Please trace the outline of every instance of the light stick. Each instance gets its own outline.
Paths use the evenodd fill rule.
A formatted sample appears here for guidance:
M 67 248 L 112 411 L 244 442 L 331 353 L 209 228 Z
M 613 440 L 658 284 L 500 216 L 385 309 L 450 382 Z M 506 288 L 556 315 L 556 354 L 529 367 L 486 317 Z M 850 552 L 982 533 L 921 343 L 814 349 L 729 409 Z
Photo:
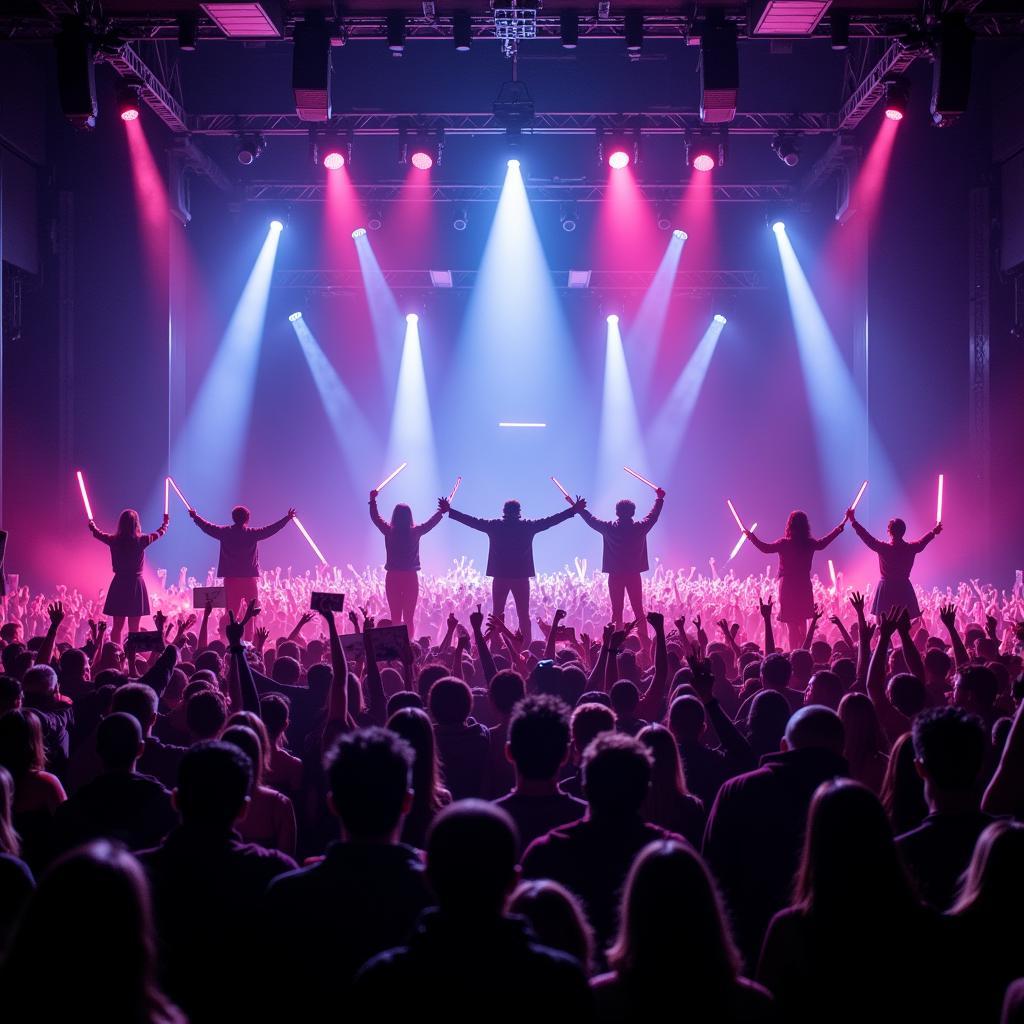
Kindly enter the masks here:
M 381 482 L 375 489 L 379 492 L 405 469 L 409 463 L 404 462 Z
M 572 499 L 567 489 L 553 476 L 549 477 L 555 485 L 561 492 L 569 503 L 572 504 Z
M 936 522 L 941 524 L 942 520 L 943 506 L 944 475 L 940 474 L 938 478 L 937 509 Z
M 745 532 L 746 530 L 733 504 L 730 499 L 726 499 L 727 505 L 735 521 L 741 532 Z
M 741 533 L 741 535 L 731 552 L 729 558 L 730 561 L 734 559 L 747 539 L 746 533 Z M 756 529 L 758 524 L 754 522 L 749 530 L 753 533 Z
M 828 565 L 832 586 L 832 592 L 835 593 L 837 589 L 837 576 L 833 561 L 832 559 L 828 559 Z
M 657 491 L 659 486 L 630 468 L 624 465 L 624 470 L 629 474 L 648 486 L 653 490 Z
M 868 480 L 865 479 L 862 484 L 853 502 L 850 507 L 853 510 L 855 510 L 868 485 Z
M 293 516 L 292 518 L 295 525 L 309 544 L 315 554 L 319 559 L 322 564 L 326 566 L 328 564 L 326 559 L 305 528 L 297 517 Z
M 189 512 L 193 511 L 192 507 L 188 502 L 172 477 L 168 476 L 167 479 L 173 489 Z
M 165 491 L 164 514 L 165 517 L 169 516 L 169 479 L 165 477 Z
M 458 476 L 454 485 L 447 499 L 449 503 L 453 500 L 460 486 L 462 481 L 462 476 Z
M 94 518 L 87 492 L 82 472 L 79 470 L 77 473 L 77 480 L 80 489 L 84 507 L 88 521 L 92 522 Z

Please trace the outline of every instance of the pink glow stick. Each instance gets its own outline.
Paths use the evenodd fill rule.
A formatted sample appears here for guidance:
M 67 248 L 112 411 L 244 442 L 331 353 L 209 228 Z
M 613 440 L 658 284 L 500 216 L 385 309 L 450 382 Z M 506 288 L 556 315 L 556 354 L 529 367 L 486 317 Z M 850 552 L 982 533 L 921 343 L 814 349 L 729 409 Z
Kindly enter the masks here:
M 747 532 L 733 504 L 730 499 L 726 499 L 727 505 L 737 525 L 742 532 Z
M 549 477 L 555 485 L 561 492 L 569 503 L 571 504 L 572 500 L 571 496 L 565 487 L 553 476 Z
M 855 510 L 868 485 L 868 480 L 865 479 L 862 484 L 853 502 L 850 507 L 853 510 Z
M 942 520 L 943 506 L 944 480 L 944 474 L 939 474 L 938 480 L 937 509 L 936 522 L 941 524 Z
M 293 521 L 295 525 L 306 540 L 322 564 L 326 566 L 328 562 L 303 525 L 297 517 L 293 516 Z
M 78 470 L 76 475 L 88 521 L 92 522 L 94 518 L 86 488 L 82 472 Z
M 168 476 L 167 479 L 173 489 L 186 508 L 189 512 L 193 511 L 192 506 L 187 501 L 180 489 L 175 482 L 172 477 Z
M 627 466 L 623 466 L 624 470 L 629 474 L 648 486 L 653 490 L 657 491 L 659 489 L 657 485 L 650 480 L 635 471 Z
M 165 477 L 165 492 L 164 513 L 165 517 L 169 515 L 169 479 Z
M 377 492 L 379 492 L 405 469 L 409 463 L 404 462 L 388 476 L 375 488 Z
M 734 559 L 747 539 L 746 533 L 741 533 L 740 537 L 730 554 L 729 559 L 730 561 Z M 750 528 L 751 532 L 755 531 L 758 525 L 755 521 Z
M 452 502 L 458 490 L 461 485 L 462 479 L 461 475 L 458 476 L 454 485 L 449 495 L 448 496 L 447 500 L 450 504 Z
M 837 576 L 833 561 L 832 559 L 828 559 L 828 565 L 832 586 L 832 592 L 835 593 L 837 586 Z

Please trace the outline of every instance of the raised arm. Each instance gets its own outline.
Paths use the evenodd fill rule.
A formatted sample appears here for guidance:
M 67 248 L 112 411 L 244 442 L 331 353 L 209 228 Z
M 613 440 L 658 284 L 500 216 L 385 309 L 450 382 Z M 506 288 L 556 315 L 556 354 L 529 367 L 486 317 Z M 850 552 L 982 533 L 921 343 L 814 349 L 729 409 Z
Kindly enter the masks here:
M 845 525 L 845 519 L 825 536 L 811 541 L 815 550 L 822 550 L 828 547 L 844 531 Z
M 1019 816 L 1020 810 L 1024 803 L 1024 700 L 1018 706 L 996 770 L 985 791 L 982 802 L 982 810 L 993 815 Z
M 544 658 L 550 660 L 554 660 L 556 652 L 557 632 L 562 621 L 566 618 L 567 614 L 564 609 L 558 608 L 555 612 L 547 637 Z
M 654 661 L 654 672 L 651 684 L 641 698 L 638 709 L 640 717 L 653 721 L 659 721 L 664 717 L 668 674 L 668 663 L 664 616 L 660 612 L 647 612 L 647 620 L 654 633 L 655 656 Z
M 767 601 L 762 601 L 759 597 L 759 612 L 763 620 L 765 637 L 764 642 L 764 649 L 765 655 L 774 652 L 775 648 L 775 642 L 772 623 L 773 599 L 769 596 Z M 732 643 L 734 650 L 738 660 L 739 654 L 739 650 L 733 638 Z
M 389 528 L 387 524 L 380 515 L 377 503 L 378 491 L 372 490 L 369 497 L 369 512 L 371 521 L 376 528 L 383 534 L 387 534 Z
M 201 531 L 215 539 L 220 540 L 228 528 L 214 524 L 201 517 L 195 509 L 190 509 L 188 514 L 194 523 L 199 527 Z
M 530 523 L 533 534 L 542 532 L 571 518 L 578 513 L 584 510 L 587 502 L 578 494 L 574 503 L 568 508 L 554 515 L 533 521 Z
M 418 536 L 422 536 L 431 531 L 439 524 L 445 514 L 439 503 L 437 510 L 430 518 L 414 527 L 414 533 Z
M 916 541 L 910 543 L 910 545 L 916 553 L 923 551 L 935 538 L 942 530 L 942 525 L 940 522 L 930 531 Z
M 48 629 L 36 653 L 35 660 L 36 665 L 48 665 L 52 658 L 57 632 L 65 617 L 63 603 L 58 601 L 48 606 L 47 611 L 50 621 Z
M 759 538 L 751 531 L 747 530 L 744 534 L 753 546 L 763 553 L 778 553 L 781 549 L 781 541 L 769 542 L 764 541 Z
M 876 627 L 867 623 L 865 612 L 865 599 L 862 593 L 854 592 L 850 598 L 850 602 L 854 609 L 857 616 L 858 623 L 857 664 L 855 685 L 854 689 L 860 692 L 866 692 L 868 674 L 871 655 L 871 639 Z
M 372 724 L 383 726 L 386 722 L 387 699 L 384 692 L 381 674 L 377 663 L 372 632 L 373 628 L 373 620 L 369 619 L 364 625 L 363 636 L 366 665 L 366 678 L 367 710 Z
M 144 547 L 147 547 L 161 538 L 167 531 L 169 524 L 169 516 L 165 514 L 159 528 L 155 531 L 144 536 Z
M 441 499 L 443 510 L 447 510 L 450 519 L 457 522 L 484 533 L 489 533 L 491 525 L 491 521 L 471 516 L 450 507 L 445 499 Z
M 805 650 L 810 650 L 817 627 L 823 613 L 819 605 L 813 604 L 813 616 L 809 622 L 808 627 L 802 647 Z
M 113 535 L 100 531 L 93 520 L 89 520 L 88 527 L 94 538 L 108 546 L 113 542 Z
M 255 528 L 252 532 L 259 541 L 265 540 L 279 532 L 287 525 L 290 520 L 294 518 L 296 513 L 294 508 L 290 508 L 285 516 L 271 524 L 259 528 Z
M 876 538 L 859 523 L 854 516 L 852 510 L 849 510 L 847 514 L 850 523 L 857 535 L 867 547 L 876 552 L 881 551 L 887 546 Z
M 664 505 L 665 491 L 659 487 L 656 493 L 656 499 L 649 513 L 639 524 L 644 533 L 649 532 L 657 522 L 660 517 Z
M 956 606 L 952 604 L 940 606 L 939 617 L 949 636 L 954 655 L 955 666 L 959 669 L 967 667 L 970 662 L 970 656 L 956 627 Z
M 209 639 L 209 623 L 213 607 L 212 598 L 208 597 L 203 612 L 197 643 L 197 651 L 202 652 L 208 647 Z
M 258 693 L 242 640 L 246 623 L 256 613 L 252 603 L 240 623 L 235 621 L 234 611 L 229 611 L 229 622 L 226 628 L 226 632 L 231 658 L 231 696 L 235 711 L 239 709 L 259 715 L 260 711 L 260 702 Z
M 476 611 L 470 614 L 469 619 L 471 628 L 473 632 L 474 641 L 481 670 L 488 686 L 496 674 L 496 667 L 490 650 L 483 634 L 483 628 L 484 616 L 480 605 L 478 603 Z
M 579 512 L 581 518 L 587 526 L 603 535 L 605 533 L 612 528 L 612 524 L 608 521 L 599 519 L 591 514 L 586 508 L 582 508 Z
M 327 711 L 324 727 L 323 741 L 325 748 L 330 740 L 339 733 L 347 731 L 349 727 L 349 719 L 347 699 L 348 669 L 346 658 L 340 639 L 332 610 L 324 608 L 320 611 L 328 626 L 333 678 L 329 690 Z
M 904 612 L 897 621 L 896 626 L 900 639 L 901 647 L 909 672 L 918 678 L 923 684 L 926 680 L 925 668 L 920 652 L 914 643 L 911 632 L 912 624 L 908 611 Z

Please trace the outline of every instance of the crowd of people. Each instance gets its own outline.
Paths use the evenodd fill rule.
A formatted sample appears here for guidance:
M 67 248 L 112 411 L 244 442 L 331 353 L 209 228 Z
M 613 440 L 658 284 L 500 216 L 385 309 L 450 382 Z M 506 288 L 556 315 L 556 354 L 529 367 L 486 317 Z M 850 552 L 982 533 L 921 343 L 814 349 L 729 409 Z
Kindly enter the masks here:
M 0 996 L 5 1019 L 169 1022 L 423 1015 L 623 1021 L 669 1012 L 694 1021 L 1024 1020 L 1024 949 L 1018 941 L 1024 802 L 1024 596 L 973 581 L 945 591 L 909 587 L 910 554 L 889 526 L 901 568 L 887 577 L 899 605 L 811 576 L 811 555 L 825 545 L 800 524 L 766 549 L 780 552 L 783 578 L 647 568 L 646 536 L 661 512 L 663 493 L 644 520 L 623 506 L 610 521 L 595 520 L 577 498 L 556 520 L 580 513 L 606 540 L 601 573 L 579 560 L 559 573 L 534 575 L 530 540 L 552 521 L 456 516 L 492 540 L 487 573 L 460 559 L 444 576 L 419 575 L 418 539 L 452 511 L 445 500 L 423 525 L 370 510 L 388 545 L 385 569 L 260 572 L 247 517 L 228 528 L 196 521 L 245 555 L 198 580 L 159 573 L 144 595 L 155 630 L 108 635 L 103 593 L 11 591 L 0 606 Z M 193 608 L 191 587 L 225 577 L 238 572 L 229 609 Z M 121 572 L 140 576 L 149 542 L 127 519 Z M 402 650 L 379 658 L 380 628 L 400 623 L 409 631 Z M 345 612 L 310 607 L 312 592 L 345 593 Z M 534 620 L 503 615 L 508 595 Z

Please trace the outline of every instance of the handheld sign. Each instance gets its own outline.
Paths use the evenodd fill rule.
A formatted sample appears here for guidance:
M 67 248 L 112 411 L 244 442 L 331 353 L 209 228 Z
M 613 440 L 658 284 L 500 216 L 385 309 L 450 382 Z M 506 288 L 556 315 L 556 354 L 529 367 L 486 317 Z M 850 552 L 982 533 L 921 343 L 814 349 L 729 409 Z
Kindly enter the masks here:
M 345 595 L 343 593 L 323 592 L 312 591 L 311 596 L 310 609 L 318 612 L 327 611 L 331 611 L 341 613 L 344 608 Z
M 208 600 L 213 608 L 226 608 L 226 595 L 224 586 L 202 587 L 196 586 L 192 590 L 193 609 L 200 610 L 205 609 Z

